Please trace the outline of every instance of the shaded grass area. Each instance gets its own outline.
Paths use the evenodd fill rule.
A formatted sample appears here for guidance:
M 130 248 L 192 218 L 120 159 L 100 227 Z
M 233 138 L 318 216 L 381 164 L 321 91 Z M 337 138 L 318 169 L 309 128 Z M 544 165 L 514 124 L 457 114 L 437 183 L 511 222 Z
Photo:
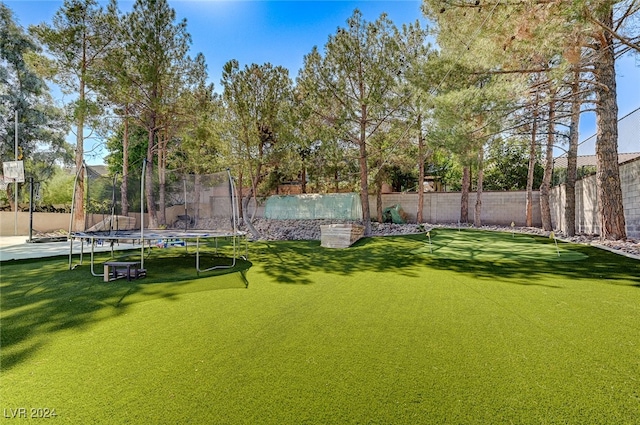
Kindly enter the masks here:
M 8 262 L 3 263 L 0 306 L 2 321 L 0 340 L 2 351 L 0 365 L 4 369 L 29 357 L 52 332 L 68 329 L 84 329 L 95 323 L 126 312 L 132 304 L 159 298 L 176 301 L 183 294 L 230 288 L 247 288 L 246 272 L 252 264 L 248 261 L 240 259 L 234 268 L 217 270 L 205 273 L 200 278 L 195 268 L 195 259 L 193 249 L 189 252 L 184 249 L 174 248 L 170 249 L 156 249 L 145 255 L 145 266 L 148 270 L 148 276 L 143 279 L 129 281 L 121 279 L 105 283 L 101 277 L 92 276 L 89 256 L 85 255 L 81 264 L 74 258 L 74 270 L 69 270 L 68 257 L 64 257 Z M 207 266 L 231 266 L 231 259 L 215 253 L 215 249 L 204 246 L 201 262 Z M 121 261 L 140 261 L 140 251 L 115 251 L 116 258 Z M 102 263 L 112 259 L 111 254 L 97 254 L 95 258 L 94 272 L 103 273 Z
M 322 249 L 317 242 L 254 242 L 250 248 L 250 262 L 240 262 L 238 269 L 200 277 L 195 276 L 192 257 L 179 250 L 154 251 L 145 262 L 149 277 L 130 283 L 122 280 L 106 283 L 91 275 L 86 265 L 69 272 L 63 259 L 3 263 L 1 291 L 2 345 L 2 407 L 55 407 L 60 423 L 379 423 L 383 424 L 448 423 L 635 423 L 640 414 L 640 262 L 589 247 L 561 244 L 560 261 L 551 255 L 513 257 L 510 253 L 535 251 L 555 253 L 553 241 L 541 237 L 515 241 L 510 234 L 440 230 L 431 232 L 432 243 L 441 249 L 430 254 L 425 235 L 363 239 L 350 249 Z M 504 245 L 502 260 L 486 256 L 499 245 Z

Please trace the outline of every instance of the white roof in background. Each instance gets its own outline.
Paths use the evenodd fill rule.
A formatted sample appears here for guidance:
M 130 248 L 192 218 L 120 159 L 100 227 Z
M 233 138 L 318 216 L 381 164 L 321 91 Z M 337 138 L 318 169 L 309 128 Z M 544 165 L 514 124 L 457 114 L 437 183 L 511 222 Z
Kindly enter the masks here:
M 577 158 L 577 168 L 588 166 L 596 166 L 596 155 L 578 155 Z M 620 153 L 618 156 L 618 163 L 620 164 L 640 157 L 640 152 L 636 152 L 634 153 Z M 563 155 L 554 159 L 554 168 L 567 168 L 567 156 Z

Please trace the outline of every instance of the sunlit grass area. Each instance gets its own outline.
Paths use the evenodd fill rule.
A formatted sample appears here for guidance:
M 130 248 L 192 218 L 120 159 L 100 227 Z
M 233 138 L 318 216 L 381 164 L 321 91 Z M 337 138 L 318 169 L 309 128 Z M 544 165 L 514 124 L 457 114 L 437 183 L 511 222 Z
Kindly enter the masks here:
M 505 237 L 505 233 L 493 232 L 479 232 L 466 230 L 457 232 L 439 232 L 437 237 L 431 241 L 429 232 L 427 239 L 430 243 L 416 250 L 416 254 L 428 254 L 428 258 L 448 259 L 460 261 L 501 262 L 537 262 L 541 261 L 560 262 L 583 260 L 587 258 L 586 254 L 570 248 L 551 239 L 551 243 L 535 243 L 541 238 L 519 233 L 510 233 L 511 238 Z M 548 266 L 553 268 L 553 263 Z
M 91 274 L 88 262 L 69 271 L 66 257 L 2 263 L 0 293 L 2 358 L 0 400 L 7 415 L 22 407 L 55 409 L 57 423 L 327 424 L 358 423 L 402 424 L 571 423 L 636 423 L 640 411 L 640 262 L 590 247 L 560 243 L 557 249 L 553 239 L 469 230 L 437 230 L 425 235 L 364 239 L 347 249 L 322 249 L 318 241 L 254 242 L 249 245 L 249 261 L 241 260 L 231 269 L 197 275 L 193 253 L 180 248 L 154 249 L 144 261 L 149 275 L 141 280 L 104 282 Z M 213 246 L 203 260 L 209 265 L 229 260 L 213 254 Z M 127 252 L 118 259 L 136 259 L 140 252 Z M 95 270 L 110 257 L 100 254 Z

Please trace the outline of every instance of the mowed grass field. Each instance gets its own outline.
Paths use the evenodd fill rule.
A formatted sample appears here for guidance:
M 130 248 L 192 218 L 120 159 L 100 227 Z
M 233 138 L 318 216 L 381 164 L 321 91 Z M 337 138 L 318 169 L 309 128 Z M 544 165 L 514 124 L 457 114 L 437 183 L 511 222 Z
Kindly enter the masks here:
M 234 269 L 196 276 L 193 255 L 182 248 L 154 249 L 145 261 L 149 277 L 136 281 L 119 280 L 107 283 L 91 275 L 88 262 L 69 271 L 67 257 L 1 263 L 1 343 L 0 410 L 2 424 L 37 420 L 20 418 L 23 408 L 27 416 L 55 411 L 56 419 L 39 423 L 109 424 L 637 424 L 640 417 L 640 262 L 590 247 L 559 243 L 559 257 L 553 239 L 468 230 L 433 230 L 430 243 L 425 234 L 397 237 L 367 238 L 346 249 L 324 249 L 318 241 L 251 242 L 248 261 L 240 261 Z M 203 266 L 224 260 L 208 255 Z M 136 258 L 140 252 L 130 252 L 117 258 Z M 96 270 L 110 257 L 101 255 Z

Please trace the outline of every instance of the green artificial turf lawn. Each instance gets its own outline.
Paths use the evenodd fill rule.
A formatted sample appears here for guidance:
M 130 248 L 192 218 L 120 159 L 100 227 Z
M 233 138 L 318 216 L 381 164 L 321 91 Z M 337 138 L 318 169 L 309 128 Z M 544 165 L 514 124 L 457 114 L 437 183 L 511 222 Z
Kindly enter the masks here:
M 66 258 L 5 262 L 1 267 L 0 307 L 2 355 L 0 390 L 3 423 L 19 423 L 23 420 L 6 418 L 19 409 L 55 409 L 55 423 L 214 424 L 463 424 L 509 423 L 528 424 L 634 424 L 640 416 L 640 262 L 590 247 L 559 243 L 560 257 L 552 239 L 468 230 L 432 230 L 430 247 L 425 235 L 363 239 L 348 249 L 324 249 L 318 241 L 252 242 L 249 248 L 249 261 L 240 261 L 234 270 L 196 275 L 193 256 L 179 248 L 153 250 L 145 262 L 149 277 L 131 283 L 122 280 L 106 283 L 90 274 L 88 263 L 69 271 Z M 118 258 L 135 258 L 140 253 L 132 252 Z M 208 263 L 224 260 L 209 256 Z

